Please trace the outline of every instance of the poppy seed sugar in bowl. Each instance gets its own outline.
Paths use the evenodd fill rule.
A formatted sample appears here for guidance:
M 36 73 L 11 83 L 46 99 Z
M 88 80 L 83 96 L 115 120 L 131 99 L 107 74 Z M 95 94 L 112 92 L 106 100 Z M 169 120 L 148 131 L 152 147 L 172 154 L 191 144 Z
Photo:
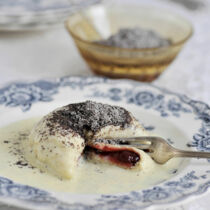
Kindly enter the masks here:
M 146 82 L 150 82 L 157 78 L 171 63 L 178 54 L 184 43 L 188 40 L 192 33 L 192 28 L 190 23 L 182 17 L 164 9 L 143 6 L 139 4 L 120 4 L 116 2 L 110 5 L 106 4 L 95 5 L 85 9 L 69 17 L 66 23 L 66 27 L 73 39 L 81 55 L 87 63 L 92 71 L 97 74 L 114 78 L 128 78 Z
M 155 48 L 169 46 L 172 42 L 168 39 L 163 37 L 154 31 L 136 27 L 137 28 L 123 28 L 121 29 L 116 33 L 112 35 L 106 39 L 104 39 L 94 42 L 96 43 L 108 46 L 118 47 L 121 48 L 136 49 L 151 48 Z

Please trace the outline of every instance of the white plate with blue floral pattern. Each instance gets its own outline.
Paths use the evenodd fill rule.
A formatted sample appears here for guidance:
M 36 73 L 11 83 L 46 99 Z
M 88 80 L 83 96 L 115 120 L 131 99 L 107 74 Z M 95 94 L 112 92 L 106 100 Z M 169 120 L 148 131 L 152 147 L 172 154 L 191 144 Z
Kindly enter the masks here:
M 66 77 L 53 80 L 41 80 L 33 82 L 22 82 L 10 84 L 0 89 L 0 114 L 1 116 L 0 127 L 15 121 L 47 113 L 56 107 L 75 102 L 87 100 L 89 99 L 106 103 L 119 105 L 124 107 L 131 111 L 138 118 L 142 121 L 147 130 L 152 130 L 168 139 L 170 143 L 179 148 L 190 149 L 202 151 L 210 151 L 210 107 L 204 103 L 192 100 L 186 96 L 174 93 L 152 85 L 126 80 L 112 80 L 96 77 Z M 60 193 L 51 192 L 16 183 L 4 177 L 0 177 L 0 201 L 10 204 L 27 208 L 38 209 L 55 209 L 64 210 L 78 209 L 82 210 L 91 209 L 135 209 L 144 208 L 157 205 L 167 205 L 176 202 L 182 201 L 195 195 L 205 193 L 210 185 L 210 165 L 208 160 L 193 159 L 181 170 L 176 171 L 172 178 L 147 189 L 120 194 L 100 195 L 93 195 Z
M 14 0 L 0 0 L 0 30 L 23 30 L 40 29 L 48 27 L 57 23 L 62 23 L 70 15 L 78 10 L 96 3 L 101 0 Z

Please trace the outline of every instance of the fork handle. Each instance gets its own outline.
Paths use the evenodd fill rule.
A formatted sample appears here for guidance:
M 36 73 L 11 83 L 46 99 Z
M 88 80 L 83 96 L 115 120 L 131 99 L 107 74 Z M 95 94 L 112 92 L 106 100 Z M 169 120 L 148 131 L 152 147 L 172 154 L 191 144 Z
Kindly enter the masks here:
M 178 150 L 174 151 L 174 157 L 188 157 L 203 158 L 210 158 L 210 152 L 201 152 L 189 151 L 181 150 Z

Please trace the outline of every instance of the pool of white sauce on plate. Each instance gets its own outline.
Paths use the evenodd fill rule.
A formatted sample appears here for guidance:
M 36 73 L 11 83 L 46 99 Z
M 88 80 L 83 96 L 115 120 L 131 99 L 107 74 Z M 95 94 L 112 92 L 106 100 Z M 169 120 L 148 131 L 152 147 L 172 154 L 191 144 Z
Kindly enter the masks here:
M 153 162 L 141 171 L 126 170 L 115 166 L 103 164 L 95 164 L 87 161 L 81 158 L 74 178 L 67 180 L 61 180 L 50 174 L 42 172 L 36 168 L 31 168 L 30 165 L 25 166 L 25 162 L 21 156 L 21 150 L 20 143 L 22 138 L 27 138 L 26 134 L 30 132 L 35 123 L 40 119 L 37 118 L 34 118 L 25 120 L 14 123 L 0 129 L 0 176 L 8 178 L 18 183 L 29 185 L 43 189 L 61 192 L 88 193 L 114 193 L 127 192 L 129 191 L 143 189 L 163 181 L 170 178 L 181 165 L 181 159 L 172 159 L 162 166 Z

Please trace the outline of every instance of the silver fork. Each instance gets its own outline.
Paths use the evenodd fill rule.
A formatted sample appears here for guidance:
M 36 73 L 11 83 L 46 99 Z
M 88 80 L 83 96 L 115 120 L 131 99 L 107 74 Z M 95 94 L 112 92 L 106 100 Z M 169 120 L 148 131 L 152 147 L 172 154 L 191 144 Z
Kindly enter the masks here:
M 174 157 L 178 157 L 199 158 L 210 158 L 210 152 L 200 152 L 188 151 L 177 149 L 168 144 L 166 140 L 160 137 L 152 136 L 143 136 L 139 137 L 124 138 L 114 139 L 103 139 L 104 143 L 107 141 L 112 144 L 112 143 L 117 144 L 123 145 L 127 145 L 138 148 L 144 150 L 146 150 L 154 160 L 155 161 L 160 164 L 164 164 L 165 163 L 169 160 Z

